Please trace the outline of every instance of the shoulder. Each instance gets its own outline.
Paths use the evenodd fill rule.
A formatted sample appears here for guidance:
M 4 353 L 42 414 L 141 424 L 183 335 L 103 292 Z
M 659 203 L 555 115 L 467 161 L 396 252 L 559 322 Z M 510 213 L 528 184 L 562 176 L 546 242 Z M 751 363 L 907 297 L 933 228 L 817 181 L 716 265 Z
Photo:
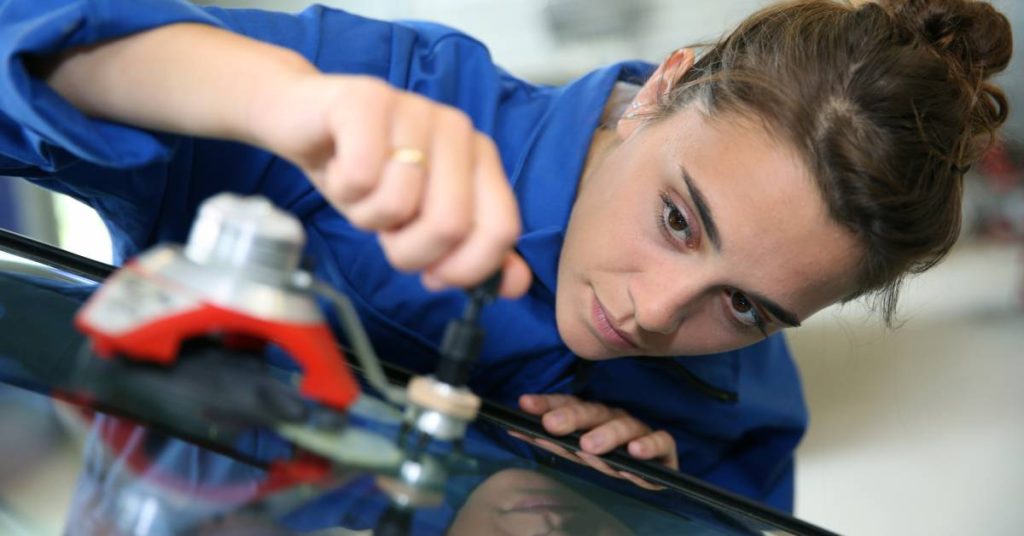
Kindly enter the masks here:
M 314 5 L 296 13 L 250 9 L 211 7 L 203 8 L 206 13 L 232 30 L 256 39 L 296 50 L 326 72 L 373 75 L 384 78 L 401 87 L 408 86 L 409 63 L 440 54 L 453 60 L 451 67 L 464 67 L 478 56 L 486 58 L 486 63 L 493 68 L 487 48 L 482 42 L 454 28 L 433 22 L 412 20 L 379 20 L 336 8 Z M 453 56 L 450 50 L 459 50 L 460 56 Z
M 394 23 L 398 27 L 405 28 L 416 33 L 424 46 L 431 48 L 442 46 L 461 46 L 479 50 L 489 55 L 488 47 L 483 42 L 456 28 L 435 22 L 416 20 L 401 20 Z

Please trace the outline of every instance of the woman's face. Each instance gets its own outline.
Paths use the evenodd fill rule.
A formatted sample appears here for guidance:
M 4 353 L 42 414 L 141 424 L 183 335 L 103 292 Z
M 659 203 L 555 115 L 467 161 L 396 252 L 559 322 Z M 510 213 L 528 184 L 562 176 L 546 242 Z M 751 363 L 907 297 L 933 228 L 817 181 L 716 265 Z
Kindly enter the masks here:
M 860 251 L 853 235 L 831 220 L 811 173 L 793 149 L 772 135 L 758 122 L 732 115 L 708 118 L 692 105 L 669 117 L 644 124 L 638 120 L 621 120 L 616 130 L 599 132 L 572 211 L 559 264 L 556 315 L 560 336 L 575 354 L 592 360 L 633 355 L 687 355 L 720 352 L 749 345 L 775 331 L 799 322 L 853 290 L 851 278 Z

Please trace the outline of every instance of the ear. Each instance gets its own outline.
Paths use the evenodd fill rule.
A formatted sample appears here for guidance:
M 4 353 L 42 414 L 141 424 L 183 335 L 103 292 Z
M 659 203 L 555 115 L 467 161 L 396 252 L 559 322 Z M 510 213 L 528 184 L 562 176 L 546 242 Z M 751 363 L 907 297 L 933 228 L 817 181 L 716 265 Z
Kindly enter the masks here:
M 666 99 L 678 82 L 693 65 L 696 58 L 692 49 L 685 48 L 674 51 L 656 70 L 639 91 L 625 113 L 620 117 L 616 127 L 616 133 L 620 139 L 625 139 L 644 124 L 645 114 L 653 112 L 659 103 Z

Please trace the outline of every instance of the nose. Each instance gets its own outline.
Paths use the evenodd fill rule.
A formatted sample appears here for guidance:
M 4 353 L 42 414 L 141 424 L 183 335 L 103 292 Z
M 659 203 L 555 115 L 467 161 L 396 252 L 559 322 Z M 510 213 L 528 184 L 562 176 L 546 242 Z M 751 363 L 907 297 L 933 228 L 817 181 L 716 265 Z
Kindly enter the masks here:
M 652 333 L 669 334 L 676 332 L 692 310 L 697 306 L 697 302 L 704 293 L 705 286 L 700 275 L 692 272 L 646 270 L 633 276 L 627 288 L 633 307 L 635 323 L 640 330 Z

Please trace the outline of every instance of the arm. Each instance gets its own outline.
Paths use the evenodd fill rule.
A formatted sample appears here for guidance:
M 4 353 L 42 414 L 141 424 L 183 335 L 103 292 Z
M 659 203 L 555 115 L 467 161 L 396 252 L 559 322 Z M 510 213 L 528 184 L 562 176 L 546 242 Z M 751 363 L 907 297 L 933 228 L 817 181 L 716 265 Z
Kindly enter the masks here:
M 297 53 L 211 27 L 194 24 L 176 24 L 34 60 L 30 68 L 73 105 L 90 116 L 157 130 L 250 143 L 279 155 L 301 168 L 329 202 L 358 227 L 380 232 L 383 249 L 394 266 L 405 271 L 424 270 L 424 283 L 432 287 L 473 285 L 502 266 L 506 274 L 501 294 L 514 297 L 526 291 L 531 276 L 523 260 L 510 250 L 519 234 L 519 213 L 492 140 L 476 131 L 465 113 L 368 77 L 322 74 Z M 417 158 L 404 162 L 394 160 L 395 148 L 410 148 Z
M 203 24 L 181 23 L 158 28 L 111 41 L 69 50 L 57 56 L 32 56 L 27 63 L 30 70 L 86 115 L 150 129 L 196 136 L 227 139 L 258 144 L 252 123 L 261 103 L 269 100 L 277 85 L 283 85 L 302 77 L 317 74 L 316 68 L 297 53 Z

